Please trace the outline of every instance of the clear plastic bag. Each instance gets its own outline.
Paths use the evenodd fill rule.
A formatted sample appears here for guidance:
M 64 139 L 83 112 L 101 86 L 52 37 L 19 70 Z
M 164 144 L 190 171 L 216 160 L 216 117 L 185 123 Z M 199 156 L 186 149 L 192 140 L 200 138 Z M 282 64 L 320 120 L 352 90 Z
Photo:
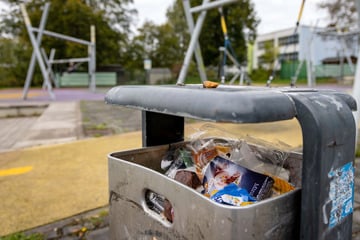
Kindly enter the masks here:
M 206 191 L 209 187 L 216 179 L 212 177 L 208 173 L 209 166 L 222 158 L 226 162 L 230 162 L 239 169 L 248 169 L 241 172 L 255 172 L 246 177 L 246 181 L 250 181 L 252 176 L 258 174 L 269 178 L 269 184 L 265 184 L 267 190 L 265 194 L 255 195 L 248 189 L 250 196 L 255 197 L 258 201 L 270 196 L 270 192 L 274 196 L 293 190 L 294 188 L 289 182 L 289 172 L 283 167 L 286 160 L 290 154 L 290 146 L 280 142 L 270 143 L 261 139 L 248 136 L 235 136 L 223 128 L 207 123 L 200 127 L 194 134 L 190 135 L 188 141 L 179 147 L 175 148 L 170 148 L 168 152 L 164 157 L 162 161 L 162 168 L 166 171 L 166 175 L 210 197 L 217 192 L 221 192 L 215 198 L 219 201 L 229 205 L 232 200 L 240 205 L 249 203 L 245 195 L 241 189 L 243 187 L 239 185 L 235 192 L 236 194 L 232 195 L 227 192 L 223 192 L 218 188 L 214 191 Z M 227 179 L 235 178 L 238 176 L 228 173 Z M 237 179 L 235 182 L 226 182 L 222 188 L 231 183 L 236 183 Z M 224 194 L 231 199 L 224 199 Z M 220 173 L 219 177 L 224 177 Z M 218 176 L 216 173 L 212 176 Z
M 224 157 L 242 166 L 254 171 L 267 174 L 289 180 L 289 172 L 283 168 L 284 162 L 288 158 L 290 146 L 287 145 L 279 141 L 275 143 L 270 143 L 261 139 L 243 135 L 241 136 L 235 136 L 224 129 L 215 125 L 207 123 L 200 127 L 194 134 L 190 135 L 189 139 L 190 143 L 187 144 L 187 148 L 196 154 L 202 154 L 201 150 L 206 149 L 216 149 L 219 156 Z M 209 153 L 206 159 L 201 158 L 197 167 L 202 169 L 211 159 L 209 160 L 214 154 Z M 196 166 L 196 160 L 194 162 Z

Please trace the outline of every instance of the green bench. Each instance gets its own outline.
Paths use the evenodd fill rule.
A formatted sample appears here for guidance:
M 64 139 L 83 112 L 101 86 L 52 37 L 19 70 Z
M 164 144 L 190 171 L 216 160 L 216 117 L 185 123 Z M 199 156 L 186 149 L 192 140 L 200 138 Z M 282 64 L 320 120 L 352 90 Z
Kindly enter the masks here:
M 88 73 L 63 73 L 63 75 L 59 77 L 59 86 L 62 87 L 85 87 L 89 86 L 89 77 Z M 115 86 L 117 82 L 116 79 L 116 73 L 114 72 L 99 72 L 95 74 L 96 78 L 96 86 Z

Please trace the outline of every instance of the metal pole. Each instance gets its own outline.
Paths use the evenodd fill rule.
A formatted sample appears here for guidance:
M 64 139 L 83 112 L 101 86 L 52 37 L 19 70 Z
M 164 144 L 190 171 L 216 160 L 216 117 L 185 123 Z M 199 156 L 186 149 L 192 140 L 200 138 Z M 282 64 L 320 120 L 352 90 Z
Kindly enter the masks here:
M 51 63 L 59 64 L 63 63 L 74 62 L 87 62 L 91 61 L 91 58 L 87 57 L 88 58 L 78 58 L 64 59 L 60 59 L 52 60 Z
M 33 46 L 35 54 L 37 59 L 45 82 L 47 86 L 49 95 L 50 95 L 51 99 L 55 99 L 55 97 L 52 91 L 52 87 L 50 83 L 48 78 L 46 69 L 40 52 L 39 47 L 35 38 L 31 30 L 31 23 L 24 4 L 21 4 L 20 6 L 22 14 L 24 18 L 25 23 L 29 36 L 31 42 Z
M 311 60 L 309 57 L 306 61 L 307 65 L 307 75 L 308 87 L 313 87 L 313 82 L 312 77 L 313 79 L 312 72 L 312 65 Z
M 240 76 L 240 78 L 239 85 L 243 85 L 243 76 L 244 76 L 242 72 L 239 70 L 240 71 L 236 73 L 230 81 L 229 83 L 230 85 L 234 84 L 234 83 L 239 76 Z
M 81 44 L 86 45 L 91 45 L 92 43 L 88 41 L 80 39 L 73 37 L 68 36 L 63 34 L 58 33 L 49 31 L 48 30 L 44 30 L 43 29 L 42 34 L 57 38 L 64 40 L 65 40 Z M 30 29 L 35 32 L 40 32 L 40 29 L 31 27 L 33 28 Z
M 241 65 L 239 63 L 231 54 L 225 47 L 224 50 L 226 54 L 229 58 L 236 66 L 236 67 L 241 68 Z
M 42 55 L 47 67 L 47 71 L 50 81 L 51 82 L 55 85 L 56 85 L 55 81 L 55 77 L 53 72 L 52 69 L 52 61 L 54 57 L 55 51 L 55 49 L 51 49 L 50 55 L 49 58 L 48 58 L 44 49 L 45 48 L 41 48 L 41 51 Z M 43 88 L 46 88 L 45 83 L 43 83 Z
M 203 1 L 203 4 L 200 6 L 194 7 L 190 9 L 191 14 L 192 13 L 196 13 L 197 12 L 210 10 L 216 8 L 239 1 L 240 0 L 217 0 L 217 1 L 205 4 Z
M 90 59 L 88 67 L 90 82 L 89 87 L 92 92 L 95 92 L 96 88 L 96 75 L 95 77 L 96 69 L 96 41 L 95 30 L 95 26 L 92 25 L 90 28 L 91 36 L 91 44 L 88 49 L 89 53 L 89 57 Z
M 304 60 L 300 61 L 300 62 L 298 66 L 294 76 L 293 75 L 291 85 L 292 87 L 295 86 L 299 75 L 304 62 Z
M 47 71 L 49 74 L 49 61 L 48 59 L 45 51 L 44 48 L 41 48 L 40 50 L 46 66 L 47 66 Z M 42 89 L 46 89 L 46 85 L 44 80 L 42 87 Z
M 344 53 L 347 60 L 349 66 L 352 73 L 355 73 L 354 65 L 353 65 L 350 54 L 349 53 L 347 45 L 344 38 L 345 38 L 345 36 L 341 36 L 340 39 L 343 50 Z
M 198 71 L 202 82 L 206 81 L 207 79 L 205 68 L 203 61 L 200 45 L 198 41 L 196 42 L 195 51 L 195 55 L 197 63 Z M 190 12 L 190 8 L 191 8 L 189 0 L 183 0 L 183 6 L 188 26 L 191 34 L 194 30 L 194 20 L 192 15 Z M 204 3 L 206 3 L 210 0 L 204 0 Z
M 23 99 L 26 100 L 28 92 L 30 86 L 34 71 L 36 60 L 36 55 L 35 50 L 33 50 L 30 62 L 28 69 L 27 75 L 24 86 L 23 93 Z M 50 3 L 46 3 L 44 7 L 44 10 L 42 15 L 40 24 L 39 28 L 39 32 L 37 36 L 36 43 L 36 44 L 40 46 L 41 44 L 42 37 L 43 31 L 44 30 L 48 15 L 49 7 L 50 7 Z M 29 33 L 30 35 L 30 27 L 27 26 L 27 30 Z M 24 19 L 25 17 L 23 13 Z
M 206 11 L 203 11 L 199 16 L 196 22 L 196 24 L 192 33 L 191 38 L 182 67 L 178 78 L 177 83 L 179 85 L 183 85 L 193 53 L 201 31 L 202 26 L 204 22 L 206 15 Z M 206 1 L 208 0 L 204 0 L 204 2 Z
M 56 78 L 54 72 L 52 70 L 52 62 L 54 59 L 56 50 L 52 48 L 50 52 L 49 61 L 48 70 L 49 68 L 49 74 L 53 80 L 54 83 L 57 88 L 59 87 L 59 83 L 56 80 Z

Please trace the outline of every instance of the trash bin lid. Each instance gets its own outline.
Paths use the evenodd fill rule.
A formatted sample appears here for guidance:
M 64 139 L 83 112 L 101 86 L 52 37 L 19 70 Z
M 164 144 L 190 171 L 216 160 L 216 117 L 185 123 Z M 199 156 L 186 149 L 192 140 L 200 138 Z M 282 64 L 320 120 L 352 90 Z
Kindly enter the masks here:
M 268 88 L 246 87 L 226 88 L 222 87 L 213 89 L 208 89 L 202 88 L 202 85 L 178 86 L 167 86 L 121 86 L 115 87 L 108 91 L 105 97 L 107 103 L 113 104 L 149 111 L 166 114 L 193 118 L 210 121 L 222 122 L 251 123 L 276 121 L 290 119 L 294 118 L 296 113 L 294 104 L 290 97 L 278 90 L 269 90 Z

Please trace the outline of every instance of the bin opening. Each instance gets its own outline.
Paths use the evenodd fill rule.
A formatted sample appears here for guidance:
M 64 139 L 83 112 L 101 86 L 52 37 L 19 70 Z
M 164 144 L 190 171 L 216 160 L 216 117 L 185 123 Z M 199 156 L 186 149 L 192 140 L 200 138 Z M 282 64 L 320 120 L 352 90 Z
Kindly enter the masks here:
M 174 218 L 174 210 L 169 200 L 162 195 L 155 192 L 151 190 L 147 189 L 145 192 L 145 201 L 148 208 L 148 209 L 154 213 L 157 219 L 158 219 L 166 225 L 168 225 L 172 223 Z

